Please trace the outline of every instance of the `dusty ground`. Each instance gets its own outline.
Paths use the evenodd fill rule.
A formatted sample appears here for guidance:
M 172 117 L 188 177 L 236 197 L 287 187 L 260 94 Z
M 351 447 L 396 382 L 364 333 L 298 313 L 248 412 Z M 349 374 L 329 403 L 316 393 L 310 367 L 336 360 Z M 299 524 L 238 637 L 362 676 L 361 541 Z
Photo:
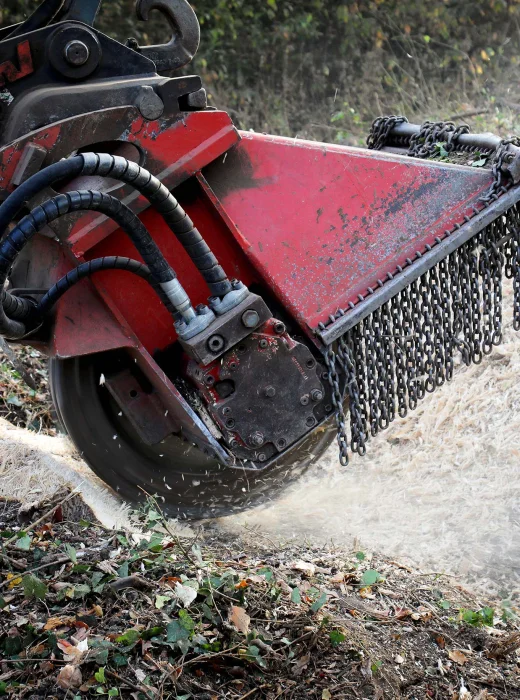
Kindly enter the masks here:
M 66 492 L 50 500 L 25 505 L 0 501 L 1 558 L 0 609 L 0 693 L 15 698 L 79 698 L 91 696 L 131 697 L 137 700 L 188 699 L 209 700 L 244 700 L 249 697 L 330 700 L 357 698 L 448 698 L 452 700 L 507 700 L 520 694 L 520 642 L 515 609 L 473 596 L 447 576 L 415 570 L 361 550 L 351 553 L 335 546 L 292 544 L 282 547 L 260 533 L 238 535 L 231 544 L 226 536 L 179 535 L 162 516 L 157 503 L 151 500 L 124 529 L 108 530 L 96 524 L 93 513 L 80 498 Z

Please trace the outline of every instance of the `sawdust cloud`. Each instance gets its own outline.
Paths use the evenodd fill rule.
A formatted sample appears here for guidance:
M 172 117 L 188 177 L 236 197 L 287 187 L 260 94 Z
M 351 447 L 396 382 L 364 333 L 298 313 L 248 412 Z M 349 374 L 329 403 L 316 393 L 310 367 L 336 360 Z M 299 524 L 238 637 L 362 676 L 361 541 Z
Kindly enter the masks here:
M 354 457 L 347 468 L 338 467 L 336 446 L 332 447 L 313 472 L 279 500 L 250 512 L 220 521 L 220 528 L 232 532 L 245 526 L 271 537 L 335 543 L 339 546 L 378 550 L 401 561 L 411 561 L 429 571 L 446 571 L 461 575 L 476 586 L 503 596 L 519 596 L 520 589 L 520 339 L 512 327 L 506 311 L 504 342 L 477 366 L 459 367 L 453 380 L 425 399 L 416 410 L 371 441 L 366 457 Z

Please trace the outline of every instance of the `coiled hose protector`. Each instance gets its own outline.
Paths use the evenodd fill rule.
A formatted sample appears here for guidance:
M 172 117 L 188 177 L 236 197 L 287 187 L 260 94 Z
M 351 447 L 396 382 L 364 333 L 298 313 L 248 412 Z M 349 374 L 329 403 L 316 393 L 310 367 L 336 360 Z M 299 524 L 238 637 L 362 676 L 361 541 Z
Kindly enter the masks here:
M 128 234 L 146 263 L 147 263 L 154 278 L 159 283 L 165 283 L 176 279 L 176 275 L 170 267 L 144 225 L 128 207 L 112 196 L 98 192 L 86 191 L 79 191 L 59 195 L 36 208 L 17 225 L 0 244 L 0 289 L 3 289 L 9 271 L 18 254 L 37 232 L 59 217 L 73 211 L 94 210 L 113 218 L 124 231 Z M 25 326 L 16 320 L 16 314 L 26 317 L 26 300 L 21 300 L 3 291 L 0 307 L 0 334 L 10 339 L 19 339 L 26 334 Z M 191 308 L 191 303 L 185 293 L 185 306 Z M 4 305 L 15 311 L 12 316 Z
M 97 176 L 114 178 L 132 186 L 150 201 L 154 208 L 159 212 L 185 249 L 208 285 L 212 296 L 222 297 L 232 290 L 232 286 L 223 269 L 190 218 L 172 194 L 159 180 L 137 164 L 122 157 L 108 154 L 85 153 L 49 166 L 30 178 L 14 191 L 0 207 L 0 238 L 7 227 L 24 205 L 45 188 L 60 180 L 69 180 L 80 175 Z
M 44 317 L 63 295 L 79 282 L 84 279 L 89 277 L 98 272 L 109 270 L 117 270 L 126 271 L 138 276 L 149 283 L 171 313 L 175 312 L 171 304 L 147 266 L 130 258 L 119 256 L 107 256 L 102 258 L 98 258 L 82 264 L 70 271 L 63 277 L 44 295 L 36 306 L 32 305 L 31 323 L 40 324 Z

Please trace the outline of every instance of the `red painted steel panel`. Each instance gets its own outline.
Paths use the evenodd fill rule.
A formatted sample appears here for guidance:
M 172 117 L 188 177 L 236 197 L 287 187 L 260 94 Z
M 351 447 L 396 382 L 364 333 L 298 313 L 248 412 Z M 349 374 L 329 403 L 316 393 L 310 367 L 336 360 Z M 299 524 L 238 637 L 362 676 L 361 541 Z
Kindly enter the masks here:
M 339 308 L 344 308 L 362 294 L 415 254 L 456 223 L 461 223 L 491 182 L 490 170 L 419 160 L 392 154 L 241 132 L 242 140 L 232 151 L 204 170 L 205 177 L 218 198 L 236 239 L 258 272 L 303 326 L 314 329 Z

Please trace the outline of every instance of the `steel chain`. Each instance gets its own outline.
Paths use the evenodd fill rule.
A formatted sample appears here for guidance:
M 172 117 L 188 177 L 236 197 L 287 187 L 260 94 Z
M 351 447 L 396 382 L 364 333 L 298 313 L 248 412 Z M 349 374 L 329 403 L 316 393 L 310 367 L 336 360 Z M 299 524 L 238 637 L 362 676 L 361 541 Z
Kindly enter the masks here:
M 502 276 L 513 277 L 514 297 L 514 327 L 520 330 L 520 205 L 515 205 L 507 214 L 488 225 L 485 229 L 368 316 L 338 341 L 336 350 L 328 348 L 325 358 L 337 426 L 341 464 L 348 464 L 348 449 L 365 455 L 368 433 L 374 436 L 394 420 L 396 411 L 400 417 L 416 407 L 418 400 L 453 376 L 454 358 L 459 351 L 465 364 L 479 363 L 502 338 Z M 409 156 L 428 158 L 438 155 L 440 142 L 448 152 L 456 151 L 458 136 L 469 131 L 466 125 L 457 126 L 450 122 L 426 122 L 410 141 Z M 485 206 L 496 199 L 509 185 L 508 176 L 501 167 L 507 160 L 509 144 L 520 144 L 515 138 L 502 141 L 495 154 L 492 167 L 493 184 L 481 199 Z M 384 148 L 395 125 L 406 121 L 404 117 L 392 116 L 376 119 L 366 144 L 373 149 Z M 347 435 L 344 403 L 347 394 L 350 410 L 350 445 Z

